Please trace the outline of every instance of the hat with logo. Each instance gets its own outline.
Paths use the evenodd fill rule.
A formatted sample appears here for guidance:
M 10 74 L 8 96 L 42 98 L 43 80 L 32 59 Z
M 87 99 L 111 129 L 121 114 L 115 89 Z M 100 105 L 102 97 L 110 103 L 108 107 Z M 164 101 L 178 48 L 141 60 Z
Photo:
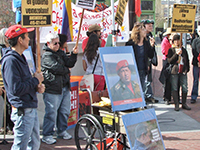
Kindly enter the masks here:
M 89 25 L 88 32 L 99 31 L 103 29 L 99 26 L 100 25 L 95 24 L 94 24 L 90 26 Z
M 11 39 L 16 37 L 24 33 L 33 31 L 35 29 L 33 28 L 24 28 L 20 25 L 12 25 L 12 27 L 11 25 L 5 33 L 5 36 L 9 39 Z
M 116 67 L 116 71 L 120 71 L 118 70 L 121 69 L 123 67 L 128 67 L 129 65 L 127 61 L 128 60 L 122 60 L 118 62 Z
M 146 24 L 154 24 L 154 22 L 155 21 L 151 20 L 146 19 L 148 20 L 144 20 L 140 21 L 145 25 Z

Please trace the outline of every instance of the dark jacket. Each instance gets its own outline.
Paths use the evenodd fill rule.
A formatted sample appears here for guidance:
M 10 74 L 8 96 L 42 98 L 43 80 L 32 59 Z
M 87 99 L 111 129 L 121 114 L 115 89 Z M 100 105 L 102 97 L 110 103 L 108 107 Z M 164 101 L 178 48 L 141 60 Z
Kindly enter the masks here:
M 64 51 L 60 50 L 56 51 L 56 52 L 52 50 L 45 44 L 43 48 L 45 51 L 43 55 L 42 54 L 41 69 L 43 73 L 44 79 L 43 83 L 45 84 L 45 92 L 53 94 L 61 94 L 62 92 L 62 88 L 68 86 L 66 87 L 70 88 L 70 79 L 69 75 L 70 71 L 69 68 L 72 68 L 75 64 L 77 60 L 77 54 L 73 54 L 73 52 L 70 57 L 67 56 Z
M 199 54 L 200 44 L 200 39 L 198 38 L 197 38 L 193 40 L 192 45 L 192 55 L 193 53 L 192 65 L 199 67 L 198 66 L 198 59 L 197 58 Z
M 150 43 L 148 42 L 150 41 L 144 40 L 143 42 L 144 46 L 145 62 L 146 66 L 145 64 L 145 70 L 147 74 L 148 72 L 148 62 L 149 62 L 148 58 L 152 59 L 154 55 L 154 52 L 155 48 L 151 47 Z M 136 49 L 137 49 L 137 45 L 131 40 L 130 40 L 124 45 L 128 46 L 129 45 L 133 47 L 135 57 L 137 65 L 138 67 L 138 57 L 137 57 L 138 55 Z
M 178 74 L 179 69 L 177 61 L 178 61 L 178 56 L 180 56 L 176 54 L 176 52 L 175 48 L 170 48 L 168 52 L 168 53 L 167 57 L 168 63 L 173 64 L 173 65 L 172 69 L 171 74 Z M 183 69 L 183 73 L 185 73 L 189 72 L 190 68 L 189 63 L 189 59 L 188 54 L 185 48 L 182 47 L 182 52 L 181 56 L 183 57 L 183 64 L 184 62 Z
M 38 102 L 36 94 L 37 90 L 37 86 L 39 83 L 38 79 L 32 76 L 30 72 L 29 67 L 24 55 L 22 53 L 21 57 L 16 51 L 9 49 L 11 50 L 6 51 L 6 54 L 1 58 L 2 67 L 1 69 L 4 82 L 4 86 L 7 93 L 7 95 L 8 99 L 11 104 L 12 105 L 17 108 L 21 107 L 22 108 L 37 108 L 37 104 Z

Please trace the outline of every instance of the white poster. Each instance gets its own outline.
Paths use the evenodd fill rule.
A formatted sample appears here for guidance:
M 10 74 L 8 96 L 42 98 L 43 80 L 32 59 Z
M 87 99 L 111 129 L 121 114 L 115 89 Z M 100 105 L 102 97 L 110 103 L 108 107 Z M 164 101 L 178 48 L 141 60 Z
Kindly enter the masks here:
M 97 24 L 101 26 L 103 28 L 102 33 L 102 38 L 106 40 L 107 40 L 108 35 L 112 33 L 112 12 L 111 7 L 109 7 L 103 11 L 99 12 L 93 12 L 85 10 L 84 13 L 83 20 L 81 28 L 81 30 L 79 38 L 79 42 L 81 42 L 87 37 L 86 33 L 88 30 L 89 26 L 93 24 Z M 40 30 L 40 41 L 41 43 L 45 43 L 45 36 L 50 32 L 54 32 L 61 33 L 62 25 L 62 10 L 63 4 L 62 0 L 59 1 L 61 2 L 54 4 L 56 3 L 53 3 L 52 10 L 52 26 L 50 27 L 41 27 Z M 118 33 L 117 38 L 117 42 L 124 42 L 128 41 L 129 37 L 129 28 L 128 9 L 128 4 L 124 15 L 124 19 L 123 23 L 121 27 L 119 26 L 120 33 Z M 76 41 L 78 34 L 80 20 L 81 18 L 82 8 L 78 7 L 74 4 L 72 2 L 72 10 L 73 30 L 73 41 Z M 116 14 L 118 4 L 118 0 L 114 5 L 114 10 Z M 115 31 L 117 28 L 117 23 L 115 23 Z

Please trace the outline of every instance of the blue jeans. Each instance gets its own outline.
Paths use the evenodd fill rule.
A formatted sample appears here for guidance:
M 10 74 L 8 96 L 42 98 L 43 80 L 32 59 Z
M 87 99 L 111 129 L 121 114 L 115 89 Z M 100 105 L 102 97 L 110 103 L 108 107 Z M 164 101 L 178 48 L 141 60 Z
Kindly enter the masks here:
M 145 93 L 144 95 L 146 87 L 145 81 L 146 75 L 146 71 L 144 70 L 139 70 L 139 75 L 142 88 L 144 97 L 145 97 Z
M 14 133 L 14 141 L 11 150 L 28 150 L 26 149 L 35 150 L 39 150 L 40 144 L 40 139 L 39 126 L 39 122 L 36 108 L 25 108 L 24 111 L 24 115 L 19 116 L 18 113 L 18 109 L 14 108 L 16 109 L 12 109 L 11 119 L 14 123 L 14 129 L 13 127 Z
M 191 95 L 191 99 L 192 99 L 196 100 L 198 96 L 198 92 L 199 78 L 199 67 L 195 66 L 193 66 L 193 86 Z
M 172 92 L 173 91 L 178 91 L 179 89 L 178 85 L 179 87 L 179 83 L 181 88 L 182 86 L 182 93 L 187 93 L 188 91 L 187 76 L 187 74 L 183 75 L 185 74 L 175 74 L 177 75 L 171 74 L 171 79 L 170 77 L 171 83 Z
M 62 89 L 62 94 L 57 94 L 43 93 L 43 98 L 45 105 L 45 112 L 43 126 L 43 135 L 45 136 L 49 136 L 54 134 L 54 128 L 57 127 L 57 132 L 58 134 L 61 133 L 67 129 L 67 124 L 68 118 L 70 114 L 71 103 L 70 98 L 70 91 L 67 86 Z

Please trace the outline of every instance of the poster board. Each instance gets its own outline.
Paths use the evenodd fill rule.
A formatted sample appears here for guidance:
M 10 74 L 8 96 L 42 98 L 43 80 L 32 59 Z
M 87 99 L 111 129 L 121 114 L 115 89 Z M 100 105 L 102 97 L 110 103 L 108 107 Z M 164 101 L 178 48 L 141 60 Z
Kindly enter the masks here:
M 126 7 L 128 0 L 119 0 L 119 2 L 117 10 L 115 17 L 115 20 L 121 27 L 123 22 L 124 16 L 124 15 Z
M 71 92 L 70 90 L 71 94 L 71 109 L 70 114 L 68 120 L 68 129 L 75 127 L 76 124 L 79 118 L 79 94 L 78 85 L 78 81 L 76 82 L 71 82 Z
M 35 1 L 33 0 L 22 0 L 21 9 L 21 14 L 22 18 L 21 25 L 24 27 L 34 27 L 51 26 L 52 24 L 52 0 Z
M 173 8 L 172 25 L 172 32 L 185 33 L 193 33 L 194 31 L 194 26 L 196 11 L 196 5 L 190 4 L 174 4 Z
M 122 116 L 122 119 L 126 132 L 130 146 L 131 150 L 144 149 L 164 150 L 165 150 L 164 142 L 163 141 L 159 126 L 155 112 L 156 111 L 152 108 L 153 109 L 148 109 L 141 111 L 130 113 Z
M 106 81 L 107 88 L 108 90 L 110 100 L 111 98 L 112 111 L 121 111 L 145 106 L 144 96 L 142 91 L 142 87 L 140 81 L 139 75 L 134 54 L 132 47 L 133 46 L 123 46 L 119 47 L 107 47 L 99 48 L 101 61 L 102 61 L 104 73 Z M 119 75 L 119 71 L 123 69 L 117 69 L 118 64 L 118 62 L 121 66 L 120 61 L 128 66 L 124 72 L 128 71 L 128 75 Z M 132 89 L 128 88 L 125 83 L 128 83 Z M 122 80 L 123 77 L 123 82 Z

